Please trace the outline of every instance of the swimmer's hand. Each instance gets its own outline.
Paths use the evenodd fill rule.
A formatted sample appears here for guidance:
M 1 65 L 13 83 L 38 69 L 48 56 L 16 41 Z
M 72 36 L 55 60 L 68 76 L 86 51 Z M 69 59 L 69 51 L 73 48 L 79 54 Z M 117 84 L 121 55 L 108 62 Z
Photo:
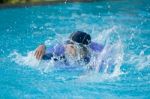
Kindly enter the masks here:
M 34 56 L 37 57 L 35 58 L 39 60 L 42 59 L 43 56 L 45 52 L 46 46 L 44 45 L 39 45 L 36 50 Z

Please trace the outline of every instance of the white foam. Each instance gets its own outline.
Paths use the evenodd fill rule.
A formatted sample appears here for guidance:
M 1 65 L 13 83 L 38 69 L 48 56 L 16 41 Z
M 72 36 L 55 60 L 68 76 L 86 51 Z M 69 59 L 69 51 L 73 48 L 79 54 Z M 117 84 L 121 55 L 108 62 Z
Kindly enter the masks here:
M 130 58 L 127 60 L 128 63 L 135 66 L 137 70 L 142 70 L 147 67 L 150 67 L 150 55 L 146 55 L 144 54 L 144 50 L 141 50 L 140 54 L 138 55 L 137 55 L 133 53 L 128 55 L 129 56 L 126 56 Z
M 94 39 L 95 42 L 99 42 L 103 44 L 105 44 L 105 46 L 101 53 L 95 54 L 96 53 L 91 54 L 93 55 L 92 58 L 92 62 L 91 60 L 90 65 L 94 65 L 96 73 L 97 72 L 99 72 L 101 68 L 100 65 L 101 64 L 103 64 L 104 68 L 103 73 L 105 74 L 109 74 L 111 71 L 111 76 L 118 76 L 122 73 L 120 69 L 121 66 L 124 60 L 124 55 L 123 44 L 116 31 L 117 29 L 118 31 L 119 27 L 115 26 L 112 27 L 104 30 L 97 36 L 98 37 Z M 111 40 L 112 34 L 113 36 L 115 32 L 116 39 L 115 39 L 116 41 Z M 112 71 L 108 70 L 111 69 L 112 69 Z
M 34 51 L 31 51 L 27 53 L 28 54 L 24 56 L 19 53 L 16 51 L 14 51 L 14 52 L 9 55 L 9 56 L 13 62 L 14 62 L 20 65 L 21 66 L 26 66 L 40 70 L 42 72 L 48 72 L 51 70 L 49 69 L 53 67 L 53 65 L 52 61 L 45 61 L 37 60 L 34 55 Z
M 120 39 L 118 38 L 115 43 L 112 44 L 111 38 L 110 38 L 118 28 L 117 26 L 112 26 L 114 27 L 108 28 L 106 29 L 101 32 L 94 40 L 94 41 L 100 43 L 98 42 L 105 44 L 105 46 L 102 52 L 98 54 L 97 55 L 95 59 L 95 54 L 93 53 L 94 54 L 91 59 L 93 60 L 90 62 L 90 66 L 92 64 L 93 66 L 93 63 L 96 67 L 95 71 L 98 72 L 99 70 L 99 63 L 100 65 L 103 59 L 105 62 L 105 69 L 103 73 L 106 74 L 107 74 L 107 70 L 109 67 L 109 66 L 113 65 L 115 66 L 112 74 L 110 75 L 113 76 L 119 76 L 121 73 L 120 67 L 121 67 L 123 60 L 124 53 L 123 50 L 123 45 Z M 20 65 L 27 66 L 38 69 L 43 72 L 46 72 L 51 71 L 51 68 L 54 67 L 55 63 L 54 62 L 49 60 L 50 61 L 41 61 L 37 60 L 34 56 L 34 51 L 31 51 L 26 54 L 28 55 L 23 55 L 19 53 L 16 50 L 9 55 L 10 58 L 11 56 L 11 60 Z M 55 40 L 49 39 L 45 41 L 45 44 L 48 45 L 52 45 L 54 43 L 59 42 L 59 40 L 65 41 L 66 38 L 58 34 L 57 33 L 57 37 L 60 39 Z M 93 34 L 95 32 L 94 28 L 93 30 Z

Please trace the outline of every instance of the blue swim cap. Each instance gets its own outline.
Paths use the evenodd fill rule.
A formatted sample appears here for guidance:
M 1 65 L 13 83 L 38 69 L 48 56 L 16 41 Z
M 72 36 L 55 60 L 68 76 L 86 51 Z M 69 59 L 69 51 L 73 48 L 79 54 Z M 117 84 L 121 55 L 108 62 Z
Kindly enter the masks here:
M 73 41 L 79 43 L 79 44 L 88 45 L 90 42 L 91 44 L 91 36 L 90 35 L 86 33 L 81 31 L 77 31 L 77 32 L 72 33 L 69 38 Z

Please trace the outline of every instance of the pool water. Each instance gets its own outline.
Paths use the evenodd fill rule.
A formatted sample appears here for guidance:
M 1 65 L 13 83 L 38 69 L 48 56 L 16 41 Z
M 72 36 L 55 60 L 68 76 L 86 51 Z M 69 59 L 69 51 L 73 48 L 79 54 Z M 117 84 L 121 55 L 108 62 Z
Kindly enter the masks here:
M 98 2 L 84 3 L 67 3 L 44 6 L 37 6 L 21 8 L 7 9 L 1 9 L 0 12 L 0 99 L 58 99 L 62 98 L 67 99 L 150 99 L 150 1 L 146 0 L 103 0 Z M 78 30 L 88 32 L 92 37 L 93 41 L 104 44 L 105 46 L 110 45 L 112 50 L 114 50 L 112 56 L 105 57 L 106 60 L 111 58 L 115 64 L 115 67 L 113 73 L 101 72 L 89 70 L 78 66 L 75 68 L 56 68 L 51 61 L 39 63 L 34 57 L 33 54 L 34 49 L 40 44 L 44 43 L 48 46 L 65 41 L 70 34 L 71 33 Z M 99 59 L 104 58 L 109 50 L 105 48 L 103 53 L 99 55 Z M 98 60 L 91 60 L 97 64 Z

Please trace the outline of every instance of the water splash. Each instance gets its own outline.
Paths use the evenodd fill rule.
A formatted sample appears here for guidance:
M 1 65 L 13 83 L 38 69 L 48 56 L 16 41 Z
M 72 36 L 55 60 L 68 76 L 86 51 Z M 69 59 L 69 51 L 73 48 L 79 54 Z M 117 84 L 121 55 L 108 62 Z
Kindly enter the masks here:
M 114 26 L 108 29 L 103 30 L 97 37 L 97 38 L 94 39 L 95 42 L 100 42 L 105 45 L 105 46 L 101 53 L 92 53 L 92 62 L 91 60 L 90 65 L 93 65 L 95 67 L 95 71 L 98 72 L 100 72 L 104 74 L 111 74 L 111 76 L 118 76 L 122 73 L 120 69 L 124 60 L 124 52 L 123 48 L 124 50 L 123 44 L 118 34 L 118 31 L 115 31 L 120 29 L 120 27 Z M 113 36 L 114 38 L 112 38 Z M 113 39 L 115 38 L 115 40 Z
M 150 67 L 150 55 L 145 55 L 145 50 L 141 50 L 140 54 L 138 55 L 137 55 L 133 53 L 132 53 L 126 56 L 130 58 L 126 60 L 128 64 L 133 65 L 134 65 L 137 70 L 142 70 L 147 67 Z
M 12 52 L 8 57 L 12 59 L 10 60 L 16 63 L 21 66 L 27 66 L 33 68 L 34 68 L 41 71 L 41 73 L 48 72 L 50 72 L 54 65 L 52 64 L 54 64 L 53 61 L 45 61 L 37 60 L 34 55 L 34 51 L 31 51 L 27 53 L 28 54 L 24 56 L 19 53 L 16 51 Z
M 124 53 L 123 50 L 123 45 L 119 37 L 118 39 L 115 43 L 111 41 L 111 37 L 112 35 L 118 28 L 117 26 L 113 26 L 113 27 L 103 30 L 98 36 L 98 37 L 93 40 L 96 42 L 101 42 L 106 45 L 101 53 L 91 53 L 93 54 L 91 58 L 91 62 L 87 65 L 84 67 L 88 68 L 89 65 L 91 65 L 95 67 L 95 72 L 99 73 L 100 72 L 107 75 L 107 74 L 113 76 L 119 76 L 121 73 L 120 67 L 121 67 L 123 60 Z M 56 63 L 55 62 L 51 60 L 52 61 L 39 61 L 35 59 L 34 55 L 34 51 L 32 51 L 28 52 L 26 56 L 24 56 L 19 53 L 15 51 L 14 52 L 9 55 L 9 56 L 11 59 L 13 61 L 18 64 L 22 66 L 29 66 L 29 67 L 37 69 L 43 72 L 47 72 L 51 71 L 52 68 L 55 67 Z M 60 35 L 59 34 L 57 35 L 58 39 L 57 40 L 49 39 L 45 41 L 45 44 L 49 46 L 57 43 L 61 41 L 59 41 L 60 39 L 58 38 L 61 38 L 61 40 L 65 41 L 66 38 L 64 38 Z M 80 66 L 75 65 L 78 67 Z M 102 63 L 103 65 L 103 66 L 101 65 Z M 64 64 L 60 64 L 62 65 Z M 60 66 L 62 67 L 64 66 Z

